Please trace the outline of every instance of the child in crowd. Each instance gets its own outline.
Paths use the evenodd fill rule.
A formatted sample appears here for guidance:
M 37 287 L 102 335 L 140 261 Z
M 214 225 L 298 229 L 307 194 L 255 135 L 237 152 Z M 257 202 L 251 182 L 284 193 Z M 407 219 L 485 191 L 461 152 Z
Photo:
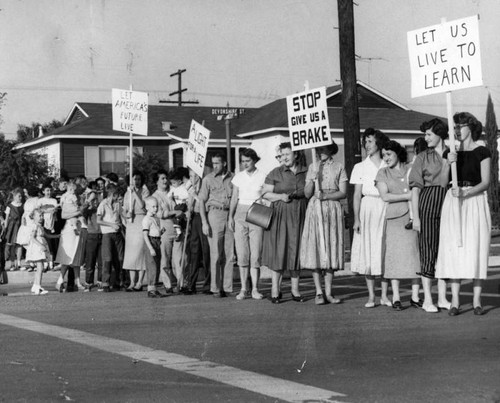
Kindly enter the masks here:
M 17 242 L 17 235 L 21 224 L 24 211 L 23 206 L 23 192 L 21 188 L 17 188 L 12 191 L 11 195 L 12 201 L 7 206 L 5 212 L 5 227 L 3 233 L 3 238 L 6 244 L 5 253 L 6 254 L 5 259 L 11 262 L 10 267 L 10 271 L 18 270 L 21 265 L 22 248 Z
M 80 211 L 80 205 L 79 198 L 76 193 L 77 189 L 77 185 L 73 182 L 69 182 L 67 185 L 67 190 L 61 197 L 60 205 L 65 204 L 65 208 L 68 214 L 76 213 Z M 67 219 L 67 225 L 70 225 L 77 236 L 78 234 L 79 236 L 83 220 L 83 217 L 80 215 Z
M 147 275 L 148 279 L 147 294 L 149 298 L 161 298 L 166 296 L 157 291 L 156 284 L 158 280 L 161 267 L 161 236 L 165 229 L 160 227 L 160 220 L 157 215 L 159 208 L 157 198 L 150 196 L 145 201 L 147 213 L 142 222 L 143 235 L 145 243 L 149 253 L 146 253 Z
M 29 241 L 26 247 L 26 261 L 32 263 L 36 264 L 36 270 L 34 282 L 30 292 L 35 295 L 43 295 L 49 292 L 41 287 L 42 274 L 44 269 L 44 263 L 46 263 L 48 255 L 50 254 L 48 244 L 44 237 L 43 216 L 43 210 L 36 208 L 30 213 L 30 221 L 27 225 L 30 233 L 29 237 Z
M 43 197 L 39 198 L 37 206 L 43 213 L 43 218 L 44 236 L 49 247 L 50 254 L 48 257 L 48 268 L 52 270 L 53 269 L 54 259 L 57 252 L 57 248 L 58 244 L 57 240 L 58 236 L 55 231 L 56 215 L 56 210 L 58 207 L 58 203 L 56 199 L 52 197 L 52 188 L 49 183 L 45 183 L 42 190 L 43 194 Z
M 85 246 L 85 254 L 86 284 L 86 291 L 90 291 L 95 285 L 95 269 L 97 263 L 98 269 L 98 274 L 97 281 L 99 284 L 102 280 L 102 265 L 100 257 L 101 238 L 102 238 L 100 227 L 97 222 L 98 194 L 94 191 L 92 191 L 87 194 L 87 198 L 84 206 L 82 210 L 82 215 L 86 222 L 87 230 L 87 238 Z
M 115 285 L 120 287 L 119 283 L 124 254 L 124 239 L 121 231 L 122 223 L 122 208 L 118 201 L 119 196 L 118 187 L 110 183 L 106 189 L 107 196 L 99 205 L 97 211 L 97 223 L 100 227 L 102 234 L 101 254 L 103 262 L 102 281 L 102 287 L 100 291 L 111 292 L 111 271 L 113 266 L 115 275 L 114 280 Z
M 170 175 L 171 188 L 169 196 L 174 210 L 182 211 L 184 213 L 188 210 L 188 202 L 190 196 L 188 190 L 190 186 L 188 169 L 182 167 L 178 167 Z M 182 214 L 173 218 L 176 235 L 175 241 L 180 242 L 183 238 L 187 222 L 185 214 Z

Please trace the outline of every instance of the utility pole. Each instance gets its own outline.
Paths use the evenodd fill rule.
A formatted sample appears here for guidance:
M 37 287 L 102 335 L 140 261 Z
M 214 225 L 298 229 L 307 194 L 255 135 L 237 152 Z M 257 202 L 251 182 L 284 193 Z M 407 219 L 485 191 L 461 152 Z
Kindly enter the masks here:
M 340 61 L 340 66 L 342 85 L 342 98 L 344 139 L 345 149 L 344 151 L 346 172 L 349 178 L 355 164 L 361 161 L 360 127 L 359 118 L 357 88 L 356 69 L 355 60 L 354 17 L 352 0 L 338 0 L 339 39 Z M 352 229 L 354 217 L 353 201 L 354 189 L 354 185 L 349 185 L 348 190 L 349 224 L 351 239 L 352 241 Z
M 187 69 L 178 69 L 177 72 L 171 74 L 170 77 L 176 76 L 177 74 L 178 78 L 178 90 L 169 94 L 169 96 L 176 95 L 178 95 L 178 100 L 176 101 L 164 100 L 159 100 L 160 103 L 177 103 L 179 107 L 183 105 L 184 104 L 198 104 L 199 102 L 198 100 L 194 101 L 183 101 L 182 98 L 182 93 L 188 90 L 187 89 L 187 88 L 182 89 L 182 74 L 187 71 L 185 70 Z

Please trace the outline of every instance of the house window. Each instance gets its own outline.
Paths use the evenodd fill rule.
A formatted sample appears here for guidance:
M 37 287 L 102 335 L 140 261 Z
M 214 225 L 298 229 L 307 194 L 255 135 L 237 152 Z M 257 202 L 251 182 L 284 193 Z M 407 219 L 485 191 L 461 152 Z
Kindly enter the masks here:
M 85 175 L 90 179 L 94 179 L 100 176 L 104 176 L 112 172 L 116 173 L 119 176 L 125 176 L 128 172 L 129 161 L 128 150 L 129 148 L 125 146 L 87 146 L 85 149 Z M 134 153 L 143 154 L 143 147 L 134 147 Z

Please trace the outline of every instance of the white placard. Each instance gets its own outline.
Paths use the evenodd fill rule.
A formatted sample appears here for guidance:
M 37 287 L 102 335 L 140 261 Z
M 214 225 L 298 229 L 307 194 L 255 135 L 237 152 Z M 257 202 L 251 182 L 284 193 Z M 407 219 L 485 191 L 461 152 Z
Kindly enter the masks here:
M 411 91 L 412 97 L 416 97 L 433 94 L 446 92 L 483 85 L 481 64 L 478 15 L 465 18 L 419 29 L 407 33 L 409 56 L 411 71 Z
M 328 145 L 332 143 L 329 122 L 326 98 L 326 87 L 322 87 L 292 95 L 287 96 L 288 125 L 290 133 L 290 139 L 293 151 L 313 148 L 324 145 Z
M 113 130 L 147 136 L 148 128 L 148 93 L 117 89 L 112 89 L 112 106 Z
M 185 157 L 187 166 L 192 169 L 198 176 L 202 177 L 204 170 L 206 157 L 210 135 L 210 131 L 206 128 L 192 119 Z

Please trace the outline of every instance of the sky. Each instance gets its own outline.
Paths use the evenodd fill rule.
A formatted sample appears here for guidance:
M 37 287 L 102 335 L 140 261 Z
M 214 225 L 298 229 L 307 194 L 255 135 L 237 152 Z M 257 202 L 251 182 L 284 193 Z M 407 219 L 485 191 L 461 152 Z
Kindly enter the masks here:
M 334 0 L 1 0 L 0 5 L 0 92 L 8 92 L 0 114 L 4 122 L 0 128 L 7 138 L 14 138 L 18 124 L 45 123 L 53 119 L 64 120 L 75 102 L 110 102 L 112 87 L 149 92 L 149 104 L 159 104 L 159 100 L 177 100 L 168 94 L 177 90 L 177 76 L 169 77 L 179 69 L 187 69 L 182 76 L 183 100 L 197 100 L 201 106 L 259 107 L 278 99 L 303 90 L 306 80 L 311 88 L 340 84 L 337 4 Z M 414 110 L 446 117 L 446 99 L 444 93 L 411 99 L 411 79 L 406 34 L 410 31 L 437 24 L 444 18 L 449 21 L 479 14 L 481 56 L 484 86 L 452 92 L 453 111 L 471 111 L 484 123 L 487 98 L 490 93 L 497 111 L 500 104 L 500 48 L 497 41 L 500 0 L 357 0 L 354 8 L 357 78 L 382 93 Z

